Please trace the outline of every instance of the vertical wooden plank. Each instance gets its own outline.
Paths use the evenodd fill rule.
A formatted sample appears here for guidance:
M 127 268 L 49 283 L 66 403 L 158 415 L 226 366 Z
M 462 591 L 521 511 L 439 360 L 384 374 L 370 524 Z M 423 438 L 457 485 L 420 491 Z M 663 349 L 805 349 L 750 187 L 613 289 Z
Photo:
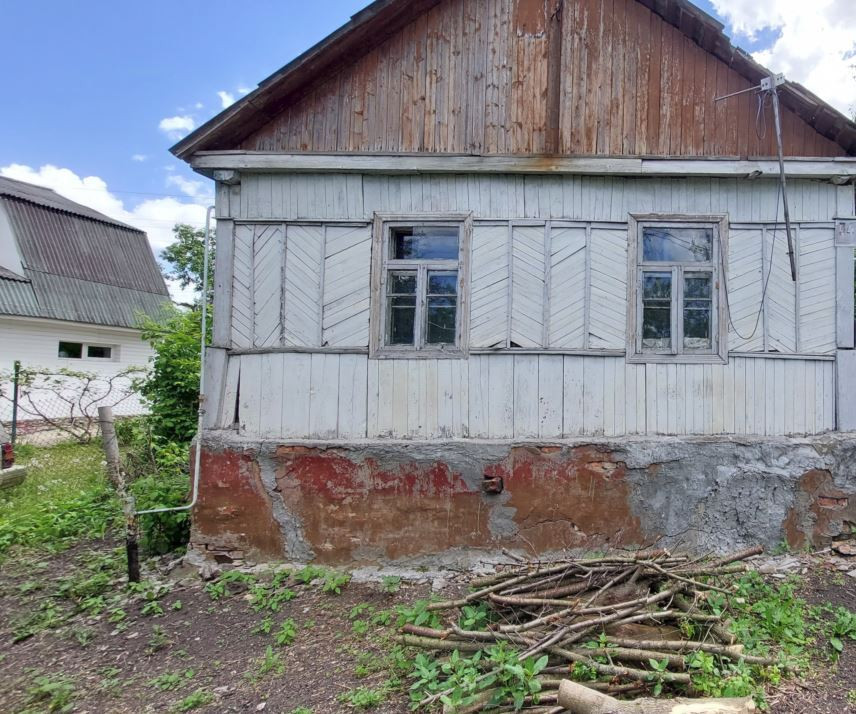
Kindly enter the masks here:
M 515 438 L 533 438 L 539 436 L 539 406 L 538 355 L 514 355 L 514 406 L 513 413 L 514 434 Z
M 604 398 L 605 392 L 604 369 L 604 360 L 599 357 L 583 357 L 583 408 L 585 435 L 604 435 Z
M 473 438 L 489 438 L 490 432 L 489 414 L 490 394 L 489 367 L 488 361 L 492 357 L 473 355 L 465 363 L 468 370 L 468 381 L 471 386 L 469 390 L 469 435 Z
M 583 364 L 585 358 L 580 356 L 564 356 L 563 361 L 563 436 L 570 437 L 585 434 L 584 417 L 583 386 L 584 369 Z
M 328 439 L 336 438 L 337 433 L 339 386 L 339 355 L 331 354 L 316 354 L 311 354 L 311 366 L 310 385 L 311 393 L 309 415 L 309 438 Z
M 262 354 L 261 377 L 261 383 L 263 392 L 259 394 L 260 404 L 260 425 L 259 432 L 262 437 L 269 438 L 276 438 L 282 436 L 282 403 L 284 399 L 284 389 L 285 355 L 281 353 Z
M 234 426 L 236 413 L 238 409 L 238 394 L 240 377 L 241 355 L 229 356 L 227 365 L 220 410 L 216 416 L 218 428 L 231 428 Z
M 489 397 L 488 414 L 488 424 L 489 438 L 510 438 L 514 436 L 514 407 L 515 384 L 514 374 L 515 368 L 514 356 L 508 355 L 492 355 L 488 358 L 489 380 L 488 393 Z
M 339 384 L 338 423 L 337 434 L 339 439 L 361 439 L 367 437 L 367 401 L 368 379 L 368 358 L 364 355 L 352 355 L 344 354 L 339 357 Z
M 239 421 L 241 433 L 253 436 L 260 435 L 260 405 L 262 398 L 262 355 L 242 355 L 241 360 L 241 375 L 239 405 Z
M 542 355 L 537 357 L 538 363 L 538 393 L 539 397 L 538 432 L 539 437 L 552 439 L 561 437 L 563 430 L 563 357 L 559 355 Z

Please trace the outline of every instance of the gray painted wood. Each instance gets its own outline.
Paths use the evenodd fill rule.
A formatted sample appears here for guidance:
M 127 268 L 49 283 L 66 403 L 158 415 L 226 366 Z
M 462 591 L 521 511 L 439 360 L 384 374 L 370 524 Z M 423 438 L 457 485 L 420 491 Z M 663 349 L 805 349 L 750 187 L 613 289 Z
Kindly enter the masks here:
M 842 349 L 837 351 L 836 368 L 836 385 L 837 423 L 836 428 L 841 431 L 856 431 L 856 400 L 854 396 L 856 392 L 856 351 Z
M 834 248 L 835 254 L 836 314 L 837 347 L 844 349 L 854 349 L 854 295 L 853 291 L 854 277 L 854 248 L 849 246 L 839 246 Z
M 371 438 L 407 438 L 558 439 L 579 436 L 747 434 L 767 436 L 820 433 L 836 428 L 836 369 L 839 394 L 853 387 L 856 351 L 841 350 L 837 361 L 826 359 L 772 359 L 765 357 L 732 357 L 727 364 L 633 364 L 620 357 L 503 354 L 473 356 L 466 360 L 423 359 L 403 360 L 371 360 L 365 355 L 278 353 L 231 356 L 229 365 L 240 363 L 240 420 L 243 433 L 271 438 L 352 439 Z M 234 407 L 235 393 L 227 379 L 222 414 Z M 851 408 L 839 398 L 837 411 L 840 424 Z

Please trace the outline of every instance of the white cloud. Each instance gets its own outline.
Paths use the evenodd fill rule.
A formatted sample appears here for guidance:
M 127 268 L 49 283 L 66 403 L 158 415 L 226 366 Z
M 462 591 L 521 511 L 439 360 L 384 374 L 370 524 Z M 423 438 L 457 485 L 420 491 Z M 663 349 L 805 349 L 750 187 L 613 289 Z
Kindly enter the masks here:
M 159 123 L 159 129 L 166 134 L 170 139 L 177 140 L 181 138 L 195 129 L 196 125 L 194 118 L 188 115 L 178 115 L 176 116 L 163 118 Z
M 239 87 L 238 92 L 243 95 L 250 93 L 253 89 L 252 87 Z
M 138 153 L 131 156 L 131 160 L 135 162 L 144 162 L 148 159 L 147 155 Z
M 101 212 L 110 217 L 138 228 L 146 232 L 156 256 L 173 240 L 172 229 L 176 223 L 185 223 L 198 227 L 204 227 L 206 208 L 211 202 L 211 190 L 206 191 L 204 182 L 186 179 L 188 186 L 193 183 L 193 201 L 185 202 L 172 197 L 163 197 L 147 199 L 130 208 L 125 206 L 124 202 L 110 191 L 105 181 L 97 176 L 80 177 L 70 169 L 46 164 L 38 169 L 23 164 L 12 164 L 0 167 L 0 175 L 48 187 L 65 197 Z M 180 292 L 169 285 L 174 299 L 181 300 Z
M 166 182 L 166 186 L 175 186 L 184 194 L 207 204 L 213 203 L 213 196 L 210 185 L 200 180 L 189 179 L 183 176 L 175 174 L 167 175 Z
M 218 91 L 217 94 L 221 102 L 222 108 L 225 109 L 232 105 L 235 101 L 235 98 L 233 94 L 227 91 Z
M 856 99 L 856 80 L 853 66 L 856 61 L 856 41 L 853 30 L 856 25 L 856 3 L 852 0 L 814 0 L 810 3 L 803 0 L 712 0 L 715 9 L 732 27 L 737 36 L 755 39 L 762 30 L 769 29 L 777 32 L 778 36 L 770 46 L 754 53 L 753 58 L 773 71 L 784 73 L 786 78 L 798 82 L 844 113 L 852 116 Z
M 196 102 L 194 106 L 196 108 L 195 109 L 199 110 L 204 108 L 204 104 L 201 102 Z

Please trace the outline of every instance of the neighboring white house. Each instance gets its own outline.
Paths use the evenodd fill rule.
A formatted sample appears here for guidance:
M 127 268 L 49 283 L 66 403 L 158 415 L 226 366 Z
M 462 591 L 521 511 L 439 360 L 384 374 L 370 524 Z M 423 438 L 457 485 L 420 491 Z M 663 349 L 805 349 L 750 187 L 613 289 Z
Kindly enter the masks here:
M 63 369 L 108 375 L 136 366 L 145 366 L 152 352 L 137 328 L 141 314 L 157 316 L 170 297 L 144 232 L 67 199 L 48 189 L 0 176 L 0 372 L 9 372 L 17 359 L 26 368 Z M 133 397 L 116 408 L 119 413 L 139 413 L 144 407 Z M 0 419 L 9 419 L 11 408 L 8 401 L 0 399 Z

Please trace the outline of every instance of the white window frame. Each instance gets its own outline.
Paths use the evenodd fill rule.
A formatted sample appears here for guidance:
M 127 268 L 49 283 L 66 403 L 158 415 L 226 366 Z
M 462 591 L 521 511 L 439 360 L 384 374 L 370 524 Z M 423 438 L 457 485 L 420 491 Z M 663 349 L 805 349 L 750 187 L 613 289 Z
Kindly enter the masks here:
M 372 250 L 372 284 L 370 324 L 370 358 L 465 358 L 468 352 L 469 332 L 469 286 L 470 278 L 469 261 L 472 230 L 472 213 L 390 214 L 375 213 L 373 223 Z M 458 274 L 457 287 L 456 336 L 455 345 L 423 345 L 422 340 L 422 327 L 427 291 L 427 274 L 429 270 L 456 270 Z M 455 227 L 459 230 L 458 260 L 397 260 L 389 258 L 389 242 L 392 229 L 427 225 L 439 227 Z M 387 315 L 387 274 L 393 270 L 417 270 L 417 290 L 414 345 L 385 345 L 385 331 Z
M 728 330 L 727 299 L 722 271 L 728 263 L 728 214 L 630 214 L 628 222 L 628 318 L 627 361 L 635 363 L 703 363 L 726 364 L 728 360 Z M 642 232 L 645 227 L 697 227 L 712 228 L 714 232 L 712 260 L 708 263 L 686 262 L 645 262 L 642 253 Z M 672 273 L 671 320 L 672 350 L 668 353 L 642 349 L 642 273 L 652 271 Z M 683 292 L 683 275 L 695 271 L 709 272 L 713 274 L 711 327 L 712 351 L 685 351 L 683 345 L 683 322 L 682 318 Z
M 119 349 L 117 345 L 87 342 L 78 339 L 66 338 L 57 341 L 57 358 L 61 360 L 67 360 L 75 362 L 91 361 L 98 362 L 114 362 L 119 361 Z M 81 358 L 71 357 L 59 357 L 59 347 L 60 343 L 81 344 Z M 107 348 L 111 350 L 111 357 L 90 357 L 88 354 L 90 347 Z

